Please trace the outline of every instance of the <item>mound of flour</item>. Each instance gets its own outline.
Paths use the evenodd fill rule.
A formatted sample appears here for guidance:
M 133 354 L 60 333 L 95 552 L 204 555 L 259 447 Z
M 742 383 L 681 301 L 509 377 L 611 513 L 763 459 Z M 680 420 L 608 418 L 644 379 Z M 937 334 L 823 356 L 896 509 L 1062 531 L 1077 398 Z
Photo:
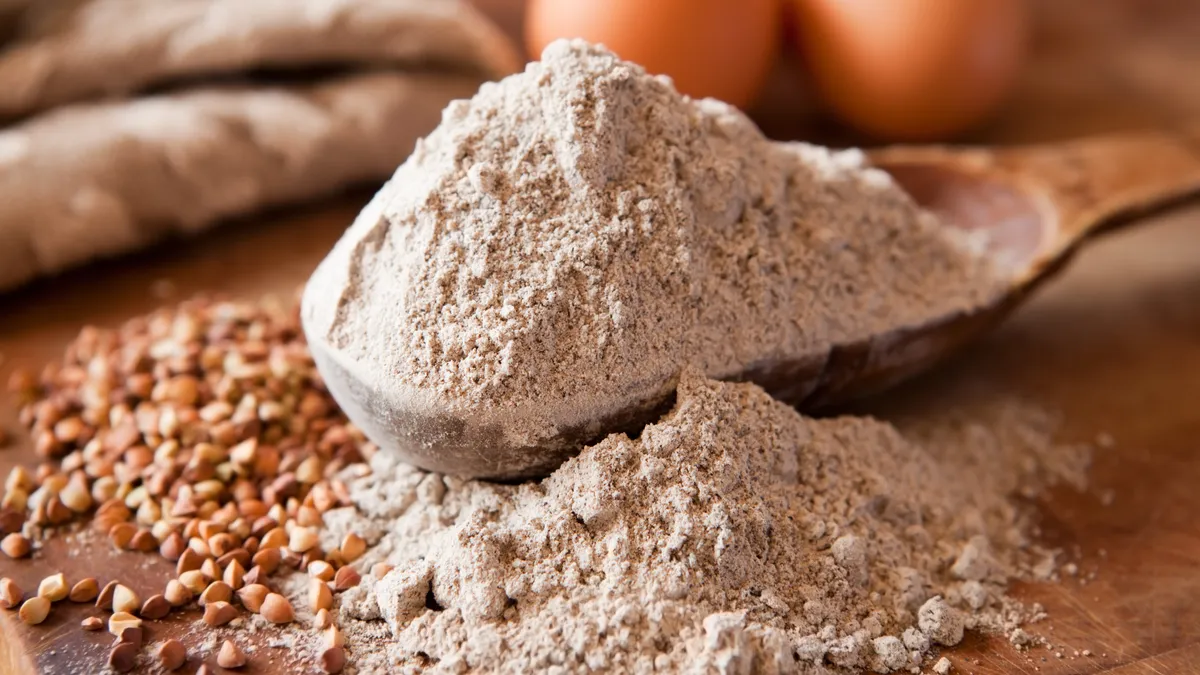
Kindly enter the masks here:
M 801 416 L 754 385 L 716 382 L 685 373 L 675 409 L 636 438 L 616 434 L 589 448 L 542 481 L 507 486 L 426 473 L 376 454 L 374 473 L 354 483 L 356 507 L 327 515 L 332 540 L 353 529 L 377 543 L 361 566 L 387 560 L 395 569 L 342 595 L 341 619 L 359 672 L 641 672 L 822 673 L 826 668 L 904 670 L 918 666 L 930 649 L 959 642 L 966 627 L 1009 631 L 1022 615 L 1003 595 L 1005 581 L 1046 564 L 1048 554 L 1027 542 L 1019 512 L 1005 496 L 1039 460 L 1036 449 L 1045 445 L 1037 425 L 1024 430 L 1029 449 L 997 446 L 979 427 L 963 430 L 977 445 L 964 448 L 962 435 L 943 436 L 948 448 L 929 449 L 908 441 L 891 425 L 862 416 L 815 420 Z M 984 453 L 988 471 L 978 471 Z
M 305 296 L 305 326 L 311 340 L 331 345 L 367 379 L 369 389 L 458 414 L 462 424 L 499 424 L 511 445 L 536 445 L 567 427 L 586 424 L 637 404 L 665 399 L 683 365 L 694 365 L 710 377 L 721 378 L 788 360 L 822 359 L 830 346 L 981 305 L 997 289 L 990 269 L 856 151 L 836 152 L 808 144 L 770 142 L 742 112 L 715 100 L 692 100 L 677 93 L 669 82 L 590 44 L 559 41 L 522 73 L 483 87 L 474 98 L 449 105 L 440 123 L 363 212 L 314 275 Z

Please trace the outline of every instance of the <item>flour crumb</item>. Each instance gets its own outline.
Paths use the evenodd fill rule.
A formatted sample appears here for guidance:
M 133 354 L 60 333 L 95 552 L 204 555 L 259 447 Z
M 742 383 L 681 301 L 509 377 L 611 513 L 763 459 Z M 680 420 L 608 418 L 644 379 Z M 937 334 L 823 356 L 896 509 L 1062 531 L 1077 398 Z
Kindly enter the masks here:
M 936 675 L 948 675 L 952 669 L 952 663 L 945 657 L 941 657 L 935 664 L 932 669 Z
M 964 632 L 964 620 L 960 613 L 944 601 L 942 597 L 935 596 L 924 603 L 920 608 L 918 615 L 919 627 L 932 641 L 945 646 L 953 646 L 961 642 Z

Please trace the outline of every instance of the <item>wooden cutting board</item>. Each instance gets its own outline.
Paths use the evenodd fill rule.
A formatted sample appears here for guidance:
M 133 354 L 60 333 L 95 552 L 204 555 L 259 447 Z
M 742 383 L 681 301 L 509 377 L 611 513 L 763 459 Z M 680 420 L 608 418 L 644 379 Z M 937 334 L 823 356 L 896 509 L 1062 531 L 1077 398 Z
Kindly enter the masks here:
M 1043 603 L 1050 618 L 1035 628 L 1056 647 L 1018 653 L 1003 640 L 972 635 L 948 655 L 959 673 L 1113 674 L 1200 673 L 1200 206 L 1152 220 L 1097 244 L 995 335 L 945 368 L 868 405 L 884 410 L 916 403 L 931 405 L 964 382 L 980 382 L 1024 394 L 1064 415 L 1064 440 L 1090 440 L 1111 434 L 1115 446 L 1099 452 L 1087 493 L 1056 490 L 1038 505 L 1044 539 L 1077 560 L 1081 574 L 1056 585 L 1019 585 L 1013 592 L 1020 600 Z M 1200 5 L 1186 0 L 1058 1 L 1041 4 L 1032 65 L 1011 109 L 975 141 L 992 143 L 1052 140 L 1088 133 L 1162 125 L 1200 117 Z M 300 284 L 367 198 L 359 193 L 339 201 L 234 224 L 199 240 L 167 243 L 145 254 L 95 266 L 0 297 L 0 381 L 16 367 L 33 367 L 58 358 L 65 343 L 86 323 L 110 326 L 159 305 L 164 288 L 180 298 L 204 290 L 251 298 L 268 292 L 289 294 Z M 0 613 L 0 673 L 102 672 L 110 637 L 82 632 L 77 625 L 88 609 L 59 605 L 47 623 L 33 629 L 17 623 L 12 612 Z M 28 589 L 49 572 L 131 580 L 142 596 L 162 586 L 170 570 L 153 556 L 112 552 L 107 544 L 70 544 L 58 539 L 35 560 L 15 562 L 0 557 L 0 575 L 11 576 Z M 849 137 L 820 121 L 784 68 L 755 116 L 772 135 L 839 142 Z M 13 401 L 0 393 L 0 425 L 17 434 L 15 446 L 0 452 L 0 472 L 33 460 L 27 437 L 17 431 Z M 261 649 L 243 673 L 316 672 L 294 662 L 285 649 Z M 148 640 L 178 635 L 194 645 L 194 614 L 150 625 Z M 517 0 L 478 0 L 508 27 L 519 25 Z

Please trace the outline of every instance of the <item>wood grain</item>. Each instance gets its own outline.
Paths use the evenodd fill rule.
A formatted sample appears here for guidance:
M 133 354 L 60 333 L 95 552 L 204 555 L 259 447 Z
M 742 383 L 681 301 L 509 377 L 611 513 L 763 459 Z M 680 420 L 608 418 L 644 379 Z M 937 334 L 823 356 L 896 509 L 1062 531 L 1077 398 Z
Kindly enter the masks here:
M 1003 639 L 974 636 L 948 654 L 960 674 L 1138 675 L 1200 673 L 1200 388 L 1200 208 L 1180 211 L 1100 242 L 997 333 L 946 367 L 866 406 L 885 415 L 936 405 L 964 387 L 979 383 L 1024 394 L 1063 413 L 1066 439 L 1089 440 L 1104 432 L 1116 438 L 1115 446 L 1098 454 L 1087 493 L 1056 490 L 1038 505 L 1044 541 L 1062 546 L 1085 574 L 1056 585 L 1021 585 L 1013 590 L 1021 600 L 1041 602 L 1051 617 L 1036 630 L 1052 639 L 1057 649 L 1017 653 Z M 1161 126 L 1200 116 L 1200 5 L 1186 0 L 1058 1 L 1041 4 L 1033 64 L 1011 108 L 971 142 L 1032 142 L 1064 139 L 1083 134 Z M 367 197 L 357 193 L 339 201 L 232 223 L 204 238 L 167 243 L 145 254 L 89 267 L 0 298 L 0 381 L 14 369 L 57 358 L 66 342 L 87 322 L 110 326 L 157 306 L 167 279 L 178 298 L 203 290 L 249 297 L 295 290 Z M 0 613 L 0 669 L 5 673 L 100 673 L 110 637 L 80 631 L 77 623 L 89 609 L 59 606 L 47 626 L 15 626 L 12 612 Z M 107 544 L 71 544 L 59 539 L 34 561 L 0 560 L 0 574 L 14 577 L 28 590 L 50 570 L 135 581 L 143 593 L 165 581 L 167 570 L 148 556 L 110 553 Z M 774 136 L 842 142 L 856 140 L 820 119 L 784 67 L 755 115 Z M 289 662 L 287 650 L 263 649 L 252 655 L 247 673 L 314 672 L 312 667 Z M 148 632 L 150 641 L 173 635 L 195 644 L 194 615 L 154 624 Z M 14 449 L 0 451 L 0 472 L 32 458 L 27 439 L 18 432 Z M 520 21 L 513 0 L 478 0 L 514 30 Z M 0 426 L 16 431 L 14 404 L 0 394 Z M 1113 502 L 1105 507 L 1099 497 L 1111 491 Z

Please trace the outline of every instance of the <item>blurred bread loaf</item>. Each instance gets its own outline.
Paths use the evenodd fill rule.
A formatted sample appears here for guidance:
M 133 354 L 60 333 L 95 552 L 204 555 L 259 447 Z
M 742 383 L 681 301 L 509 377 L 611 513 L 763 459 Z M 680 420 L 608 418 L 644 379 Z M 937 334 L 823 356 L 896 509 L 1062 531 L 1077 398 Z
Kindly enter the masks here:
M 62 4 L 22 17 L 15 38 L 0 48 L 0 117 L 10 125 L 0 129 L 0 290 L 90 259 L 135 249 L 169 234 L 197 232 L 231 216 L 328 195 L 352 184 L 384 179 L 406 158 L 417 139 L 436 126 L 446 102 L 471 95 L 482 82 L 513 72 L 522 64 L 514 47 L 493 25 L 462 0 L 94 0 Z

